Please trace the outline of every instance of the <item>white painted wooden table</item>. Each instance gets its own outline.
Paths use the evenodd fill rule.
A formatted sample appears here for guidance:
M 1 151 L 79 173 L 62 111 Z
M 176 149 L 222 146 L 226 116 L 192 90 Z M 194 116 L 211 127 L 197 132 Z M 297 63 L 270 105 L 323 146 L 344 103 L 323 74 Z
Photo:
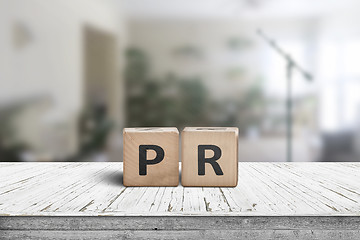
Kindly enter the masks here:
M 221 188 L 147 187 L 127 188 L 122 185 L 122 163 L 0 163 L 0 238 L 32 238 L 36 239 L 52 237 L 71 238 L 124 238 L 128 237 L 141 238 L 175 238 L 204 237 L 209 238 L 290 239 L 360 239 L 360 163 L 239 163 L 239 185 L 235 188 Z

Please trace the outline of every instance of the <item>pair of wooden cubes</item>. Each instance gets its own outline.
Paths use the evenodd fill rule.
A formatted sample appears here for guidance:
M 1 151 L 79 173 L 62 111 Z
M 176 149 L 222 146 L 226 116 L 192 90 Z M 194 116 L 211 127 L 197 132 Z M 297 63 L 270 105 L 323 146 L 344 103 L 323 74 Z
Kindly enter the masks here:
M 233 187 L 237 186 L 238 176 L 238 128 L 217 127 L 215 128 L 193 127 L 186 127 L 182 132 L 181 136 L 182 140 L 181 145 L 182 152 L 181 185 L 186 186 Z M 124 163 L 123 182 L 125 186 L 178 186 L 179 182 L 179 132 L 177 128 L 125 128 L 123 132 L 124 140 Z

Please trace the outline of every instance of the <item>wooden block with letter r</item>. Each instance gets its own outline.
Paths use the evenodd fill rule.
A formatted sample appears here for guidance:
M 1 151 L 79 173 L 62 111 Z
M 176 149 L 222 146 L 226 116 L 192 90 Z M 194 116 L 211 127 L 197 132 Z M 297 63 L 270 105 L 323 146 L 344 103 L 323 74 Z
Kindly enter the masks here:
M 238 177 L 238 128 L 230 127 L 216 127 L 212 128 L 202 127 L 186 127 L 182 132 L 182 163 L 181 184 L 184 186 L 198 186 L 221 187 L 234 187 L 237 185 Z
M 177 186 L 179 183 L 179 133 L 177 128 L 125 128 L 123 131 L 124 146 L 123 157 L 123 164 L 124 168 L 123 177 L 123 182 L 124 186 Z

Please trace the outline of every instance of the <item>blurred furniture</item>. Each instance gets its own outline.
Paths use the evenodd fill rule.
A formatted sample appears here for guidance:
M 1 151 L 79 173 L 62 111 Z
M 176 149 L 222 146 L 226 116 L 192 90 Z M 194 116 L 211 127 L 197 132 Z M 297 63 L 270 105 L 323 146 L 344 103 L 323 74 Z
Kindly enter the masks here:
M 266 136 L 255 139 L 249 139 L 241 137 L 239 139 L 239 161 L 244 162 L 248 161 L 251 162 L 286 162 L 286 155 L 284 154 L 286 151 L 286 145 L 284 142 L 284 137 Z M 293 140 L 293 155 L 292 162 L 309 162 L 314 161 L 315 157 L 313 155 L 311 151 L 313 147 L 305 137 L 295 137 Z
M 326 133 L 322 133 L 323 151 L 321 161 L 324 162 L 349 162 L 360 161 L 358 154 L 356 153 L 355 144 L 355 131 L 338 131 L 340 132 Z
M 35 96 L 19 99 L 14 99 L 6 101 L 2 101 L 0 104 L 0 161 L 11 161 L 15 162 L 19 161 L 23 161 L 22 156 L 28 149 L 39 149 L 42 143 L 41 134 L 44 127 L 40 120 L 43 115 L 49 108 L 52 102 L 48 95 L 40 94 Z
M 234 239 L 339 239 L 343 237 L 350 239 L 357 239 L 360 233 L 360 206 L 359 163 L 239 163 L 239 185 L 234 188 L 146 187 L 127 188 L 122 185 L 122 163 L 0 163 L 0 238 L 39 239 L 61 237 L 71 239 L 78 238 L 87 239 L 104 238 L 108 239 L 119 238 L 145 238 L 149 239 L 168 238 L 188 239 L 192 238 L 215 239 L 221 238 Z

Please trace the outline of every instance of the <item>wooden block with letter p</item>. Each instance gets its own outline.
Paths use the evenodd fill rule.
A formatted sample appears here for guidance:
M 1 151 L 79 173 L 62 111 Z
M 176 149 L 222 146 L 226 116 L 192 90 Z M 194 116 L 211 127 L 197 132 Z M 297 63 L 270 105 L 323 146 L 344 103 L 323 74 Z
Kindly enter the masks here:
M 182 173 L 181 182 L 183 186 L 198 186 L 221 187 L 234 187 L 237 185 L 238 177 L 238 128 L 228 127 L 216 127 L 212 128 L 198 127 L 186 127 L 182 133 Z
M 123 132 L 124 144 L 123 159 L 124 163 L 123 182 L 124 186 L 177 186 L 179 183 L 179 133 L 177 128 L 125 128 Z

